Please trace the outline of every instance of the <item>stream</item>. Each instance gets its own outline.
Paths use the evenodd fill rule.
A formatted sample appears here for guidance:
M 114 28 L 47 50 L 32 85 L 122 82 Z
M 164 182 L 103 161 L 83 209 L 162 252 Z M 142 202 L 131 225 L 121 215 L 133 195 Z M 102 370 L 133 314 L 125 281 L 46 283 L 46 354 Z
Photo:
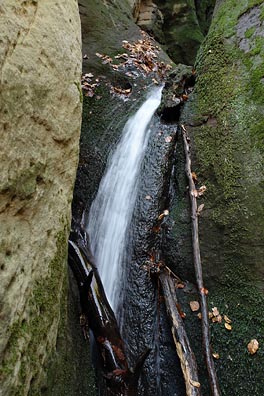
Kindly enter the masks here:
M 97 195 L 91 206 L 87 230 L 90 237 L 91 250 L 97 264 L 99 273 L 109 302 L 114 312 L 117 312 L 119 302 L 122 283 L 123 269 L 123 264 L 125 260 L 127 240 L 127 231 L 130 225 L 138 193 L 139 177 L 140 170 L 145 151 L 148 144 L 151 131 L 148 126 L 151 119 L 161 100 L 162 87 L 152 89 L 146 100 L 136 113 L 127 122 L 124 127 L 121 139 L 115 150 L 108 160 L 108 165 L 99 187 Z

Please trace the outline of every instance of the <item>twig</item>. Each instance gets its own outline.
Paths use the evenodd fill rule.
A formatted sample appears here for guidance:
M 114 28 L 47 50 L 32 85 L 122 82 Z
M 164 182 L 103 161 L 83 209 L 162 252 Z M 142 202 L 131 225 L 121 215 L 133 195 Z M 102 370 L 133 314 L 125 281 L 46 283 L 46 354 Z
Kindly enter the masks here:
M 196 276 L 196 280 L 199 291 L 202 317 L 202 329 L 203 343 L 209 380 L 212 394 L 212 396 L 220 396 L 220 391 L 210 346 L 210 337 L 206 291 L 204 287 L 200 251 L 197 210 L 197 198 L 196 200 L 197 192 L 193 179 L 191 169 L 191 160 L 190 149 L 185 128 L 182 125 L 182 130 L 186 163 L 186 173 L 189 184 L 189 193 L 191 205 L 192 233 L 193 257 Z

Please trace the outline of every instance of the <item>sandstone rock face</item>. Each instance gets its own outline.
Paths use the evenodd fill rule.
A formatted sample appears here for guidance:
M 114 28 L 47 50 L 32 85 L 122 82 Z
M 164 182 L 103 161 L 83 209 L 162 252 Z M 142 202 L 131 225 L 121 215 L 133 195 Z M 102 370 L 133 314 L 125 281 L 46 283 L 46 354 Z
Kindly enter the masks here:
M 152 0 L 146 0 L 141 2 L 140 7 L 138 7 L 138 14 L 136 20 L 136 24 L 137 22 L 138 26 L 147 31 L 153 34 L 161 39 L 162 35 L 163 16 L 156 4 L 153 3 Z
M 214 4 L 214 0 L 205 0 L 201 2 L 197 2 L 193 0 L 169 0 L 165 2 L 161 0 L 130 0 L 129 4 L 132 10 L 135 22 L 143 29 L 153 35 L 158 42 L 163 45 L 171 59 L 176 63 L 184 63 L 190 65 L 194 64 L 197 51 L 208 29 Z
M 78 148 L 81 117 L 81 104 L 80 85 L 81 61 L 80 26 L 77 1 L 73 0 L 29 0 L 25 1 L 11 0 L 2 0 L 0 7 L 1 40 L 0 45 L 0 114 L 1 144 L 0 219 L 1 224 L 0 267 L 1 332 L 0 337 L 1 379 L 0 395 L 27 395 L 40 381 L 40 373 L 56 341 L 63 284 L 65 280 L 66 268 L 67 237 L 69 229 L 72 192 L 78 159 Z

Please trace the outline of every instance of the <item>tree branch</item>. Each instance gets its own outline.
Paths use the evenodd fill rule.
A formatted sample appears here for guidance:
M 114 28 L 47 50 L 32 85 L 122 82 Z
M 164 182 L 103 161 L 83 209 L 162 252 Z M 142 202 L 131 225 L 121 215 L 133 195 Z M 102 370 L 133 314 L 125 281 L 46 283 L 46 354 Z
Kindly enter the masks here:
M 220 396 L 220 391 L 211 351 L 208 312 L 206 293 L 203 282 L 202 264 L 201 263 L 199 237 L 198 223 L 197 204 L 197 198 L 198 193 L 195 186 L 191 170 L 191 157 L 189 143 L 189 139 L 187 136 L 185 128 L 182 125 L 182 131 L 186 163 L 185 165 L 189 186 L 189 194 L 191 206 L 192 234 L 193 255 L 194 265 L 196 276 L 196 280 L 199 292 L 200 298 L 202 318 L 202 327 L 203 343 L 206 361 L 207 368 L 211 390 L 213 396 Z

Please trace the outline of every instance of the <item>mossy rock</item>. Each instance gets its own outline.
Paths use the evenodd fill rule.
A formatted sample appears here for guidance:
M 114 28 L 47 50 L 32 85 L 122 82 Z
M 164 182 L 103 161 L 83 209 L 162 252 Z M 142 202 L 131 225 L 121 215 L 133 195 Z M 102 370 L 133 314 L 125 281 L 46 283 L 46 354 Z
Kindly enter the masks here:
M 205 206 L 199 220 L 201 249 L 204 273 L 205 284 L 209 289 L 209 306 L 216 306 L 233 320 L 233 330 L 229 333 L 223 325 L 217 324 L 212 325 L 213 336 L 212 341 L 213 348 L 221 355 L 216 364 L 222 395 L 231 396 L 240 396 L 248 393 L 248 382 L 250 377 L 250 388 L 254 395 L 259 396 L 263 393 L 263 372 L 264 356 L 261 348 L 254 357 L 248 354 L 246 347 L 251 338 L 256 338 L 263 345 L 264 323 L 260 314 L 264 302 L 263 273 L 263 241 L 264 223 L 263 192 L 263 102 L 264 98 L 263 69 L 263 38 L 258 32 L 262 26 L 263 2 L 255 1 L 240 3 L 230 0 L 218 2 L 209 33 L 198 54 L 196 68 L 198 77 L 194 92 L 186 106 L 181 121 L 185 126 L 191 138 L 193 169 L 198 176 L 198 185 L 206 184 L 207 192 L 201 201 Z M 177 254 L 185 265 L 184 273 L 193 273 L 191 258 L 182 246 L 178 246 Z M 177 230 L 177 238 L 187 238 L 186 244 L 190 244 L 190 227 L 188 232 Z M 182 192 L 182 207 L 188 208 L 187 194 Z M 179 218 L 180 200 L 174 215 Z M 241 32 L 241 24 L 248 20 L 248 25 Z M 184 192 L 184 180 L 177 178 L 181 185 Z M 244 39 L 249 41 L 246 47 L 241 44 Z

